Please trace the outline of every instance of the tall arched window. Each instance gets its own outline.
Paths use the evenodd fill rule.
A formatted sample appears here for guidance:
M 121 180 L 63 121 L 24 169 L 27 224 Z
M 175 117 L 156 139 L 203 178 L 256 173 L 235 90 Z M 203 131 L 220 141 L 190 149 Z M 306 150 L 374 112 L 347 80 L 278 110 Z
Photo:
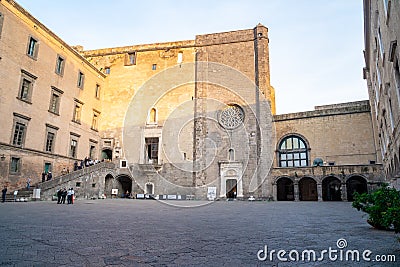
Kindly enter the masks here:
M 149 119 L 149 123 L 156 123 L 157 121 L 157 112 L 155 108 L 153 108 L 150 110 Z
M 234 161 L 235 157 L 235 153 L 233 149 L 232 148 L 228 150 L 228 157 L 229 161 Z
M 286 137 L 280 142 L 278 150 L 279 162 L 279 167 L 294 167 L 307 166 L 309 165 L 308 154 L 308 149 L 305 141 L 297 136 L 292 135 Z

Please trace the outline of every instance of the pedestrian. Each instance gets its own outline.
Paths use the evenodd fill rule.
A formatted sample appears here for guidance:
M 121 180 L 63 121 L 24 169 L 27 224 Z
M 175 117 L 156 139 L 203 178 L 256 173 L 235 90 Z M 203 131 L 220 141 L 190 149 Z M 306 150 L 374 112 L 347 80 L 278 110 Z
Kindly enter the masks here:
M 62 191 L 61 197 L 62 197 L 61 203 L 64 204 L 65 204 L 65 200 L 67 195 L 67 191 L 65 187 Z
M 67 202 L 68 204 L 72 204 L 72 188 L 69 188 L 67 192 Z
M 47 175 L 47 181 L 51 180 L 52 178 L 52 173 L 49 171 Z
M 69 172 L 70 172 L 68 167 L 67 166 L 66 173 L 69 174 Z
M 26 187 L 28 191 L 30 188 L 31 179 L 28 177 L 26 184 Z
M 61 200 L 62 194 L 63 192 L 61 188 L 57 191 L 57 204 L 61 204 Z
M 72 187 L 71 189 L 71 204 L 75 203 L 74 202 L 74 191 Z
M 78 163 L 79 162 L 75 161 L 73 166 L 73 170 L 76 171 L 78 170 Z
M 46 180 L 46 174 L 44 171 L 42 174 L 42 182 L 45 182 Z
M 15 190 L 14 193 L 14 202 L 18 201 L 17 200 L 17 198 L 18 190 Z
M 4 204 L 5 200 L 7 191 L 7 186 L 3 186 L 5 187 L 2 189 L 2 201 Z

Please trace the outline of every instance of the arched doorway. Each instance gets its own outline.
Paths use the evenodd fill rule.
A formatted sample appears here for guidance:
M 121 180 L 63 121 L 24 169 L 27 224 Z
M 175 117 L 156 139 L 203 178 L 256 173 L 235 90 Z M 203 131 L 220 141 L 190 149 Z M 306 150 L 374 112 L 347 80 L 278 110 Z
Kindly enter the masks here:
M 108 160 L 112 160 L 112 150 L 110 149 L 103 149 L 102 152 L 102 159 Z
M 236 198 L 237 194 L 237 180 L 235 179 L 227 179 L 226 182 L 226 197 L 229 198 Z
M 299 199 L 302 201 L 318 201 L 317 185 L 316 181 L 314 179 L 307 177 L 303 178 L 299 181 Z
M 113 187 L 113 182 L 114 178 L 111 174 L 107 174 L 105 178 L 105 188 L 104 193 L 107 198 L 111 197 L 111 195 Z
M 348 201 L 353 201 L 354 199 L 353 195 L 355 191 L 361 194 L 362 193 L 366 193 L 368 192 L 367 183 L 366 179 L 360 176 L 353 176 L 349 178 L 346 183 L 347 189 L 347 197 Z
M 331 176 L 326 178 L 325 178 L 322 183 L 322 197 L 323 201 L 341 201 L 341 183 L 339 179 L 335 177 Z
M 129 176 L 125 175 L 121 175 L 117 177 L 118 185 L 117 184 L 118 191 L 118 195 L 121 197 L 127 197 L 127 194 L 132 194 L 132 180 Z
M 277 200 L 280 201 L 293 201 L 294 199 L 294 185 L 292 180 L 286 177 L 282 177 L 277 180 Z
M 146 194 L 153 195 L 154 193 L 154 184 L 152 183 L 146 183 L 145 188 L 145 192 Z

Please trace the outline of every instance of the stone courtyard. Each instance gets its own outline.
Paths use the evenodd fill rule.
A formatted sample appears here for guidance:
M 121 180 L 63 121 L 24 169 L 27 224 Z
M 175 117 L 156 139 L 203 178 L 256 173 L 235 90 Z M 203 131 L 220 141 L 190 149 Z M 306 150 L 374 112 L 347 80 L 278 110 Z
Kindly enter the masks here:
M 5 203 L 0 205 L 0 237 L 2 241 L 0 248 L 0 266 L 398 266 L 398 262 L 389 262 L 381 263 L 373 261 L 375 255 L 395 255 L 397 261 L 400 259 L 400 245 L 394 233 L 372 229 L 366 222 L 366 216 L 352 208 L 350 202 L 264 202 L 230 201 L 205 202 L 195 201 L 177 201 L 163 202 L 148 200 L 107 199 L 90 201 L 86 200 L 79 200 L 73 205 L 58 205 L 54 202 Z M 361 261 L 331 261 L 326 256 L 323 261 L 309 262 L 280 262 L 275 252 L 273 260 L 260 261 L 256 255 L 268 245 L 268 252 L 282 250 L 313 250 L 320 252 L 325 249 L 338 249 L 337 241 L 342 238 L 346 239 L 347 247 L 342 249 L 361 251 L 372 250 L 371 262 Z

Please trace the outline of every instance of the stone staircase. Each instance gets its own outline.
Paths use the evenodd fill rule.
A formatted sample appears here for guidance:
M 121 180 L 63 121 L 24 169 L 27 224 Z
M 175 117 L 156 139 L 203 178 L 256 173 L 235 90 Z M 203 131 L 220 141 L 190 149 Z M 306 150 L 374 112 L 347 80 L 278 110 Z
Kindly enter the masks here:
M 9 190 L 6 195 L 5 201 L 8 202 L 24 202 L 31 201 L 32 199 L 34 186 L 31 186 L 29 190 L 26 188 L 17 189 L 18 191 L 18 193 L 15 200 L 14 195 L 14 191 L 16 190 Z
M 66 184 L 69 184 L 83 177 L 88 176 L 95 172 L 103 169 L 114 170 L 116 165 L 111 162 L 100 162 L 100 163 L 75 171 L 69 173 L 64 175 L 53 177 L 53 179 L 48 181 L 43 182 L 38 184 L 37 187 L 41 189 L 41 195 L 46 195 L 46 191 L 55 191 L 59 188 L 65 187 Z

